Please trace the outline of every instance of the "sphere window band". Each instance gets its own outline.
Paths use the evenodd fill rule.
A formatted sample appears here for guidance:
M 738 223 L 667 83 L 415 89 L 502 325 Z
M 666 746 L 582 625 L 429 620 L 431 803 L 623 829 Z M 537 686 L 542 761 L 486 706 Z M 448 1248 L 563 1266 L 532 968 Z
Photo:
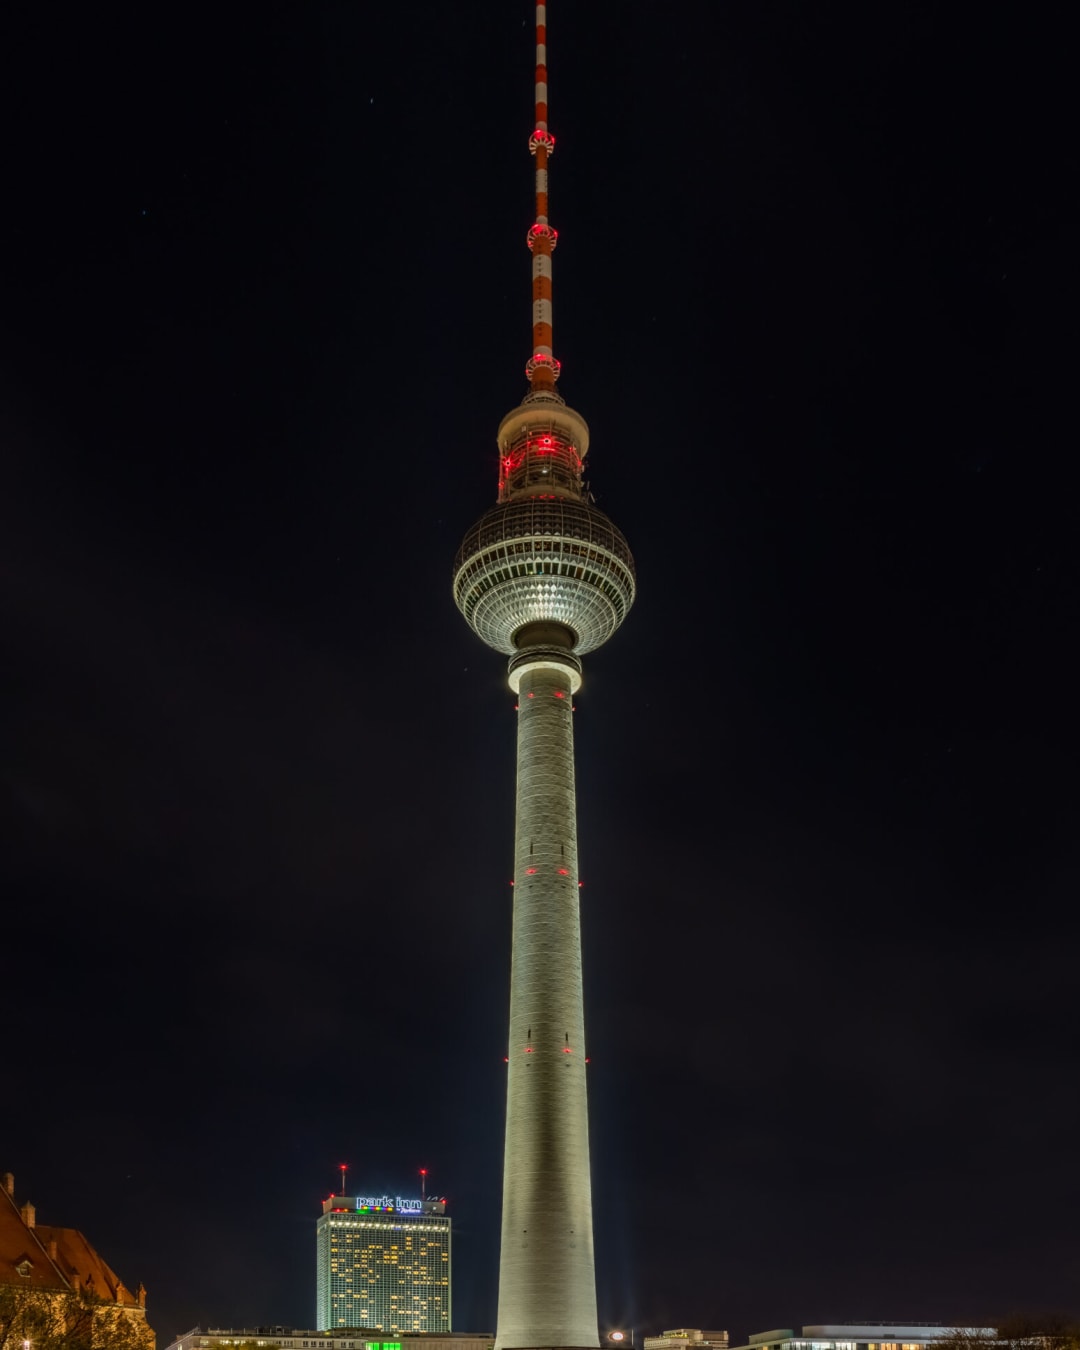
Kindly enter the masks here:
M 514 634 L 526 624 L 547 620 L 562 622 L 575 634 L 574 651 L 580 655 L 602 645 L 620 625 L 633 602 L 636 588 L 631 554 L 619 530 L 600 512 L 582 501 L 543 502 L 527 499 L 493 508 L 467 535 L 458 556 L 454 582 L 455 601 L 469 624 L 487 644 L 510 656 L 515 650 Z M 548 527 L 541 535 L 536 527 Z

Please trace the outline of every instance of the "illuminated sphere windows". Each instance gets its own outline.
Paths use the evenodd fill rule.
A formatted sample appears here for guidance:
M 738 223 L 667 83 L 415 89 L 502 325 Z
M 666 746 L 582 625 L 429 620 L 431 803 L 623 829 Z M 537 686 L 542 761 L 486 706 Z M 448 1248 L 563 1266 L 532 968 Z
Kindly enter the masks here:
M 579 655 L 596 649 L 609 639 L 625 618 L 635 596 L 634 563 L 626 540 L 606 515 L 581 499 L 532 496 L 493 507 L 468 532 L 457 555 L 453 587 L 456 604 L 476 634 L 493 649 L 511 656 L 516 650 L 514 635 L 527 624 L 558 623 L 572 630 L 575 636 L 573 651 Z

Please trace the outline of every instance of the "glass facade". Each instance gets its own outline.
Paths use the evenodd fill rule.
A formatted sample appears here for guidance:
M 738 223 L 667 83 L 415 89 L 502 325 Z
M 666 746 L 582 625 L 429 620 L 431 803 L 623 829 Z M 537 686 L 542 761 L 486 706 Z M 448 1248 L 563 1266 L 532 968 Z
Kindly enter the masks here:
M 334 1210 L 321 1216 L 317 1225 L 317 1324 L 320 1331 L 356 1326 L 393 1334 L 450 1332 L 451 1322 L 451 1220 L 441 1215 L 388 1215 Z

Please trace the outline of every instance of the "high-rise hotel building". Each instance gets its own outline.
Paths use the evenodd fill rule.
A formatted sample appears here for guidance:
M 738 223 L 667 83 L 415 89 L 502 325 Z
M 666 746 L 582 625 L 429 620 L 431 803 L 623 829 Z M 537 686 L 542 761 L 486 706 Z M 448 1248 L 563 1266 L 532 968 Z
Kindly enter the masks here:
M 361 1327 L 393 1334 L 450 1332 L 451 1324 L 451 1224 L 444 1201 L 382 1196 L 333 1196 L 323 1202 L 323 1212 L 317 1222 L 317 1293 L 316 1326 L 321 1332 L 344 1327 Z

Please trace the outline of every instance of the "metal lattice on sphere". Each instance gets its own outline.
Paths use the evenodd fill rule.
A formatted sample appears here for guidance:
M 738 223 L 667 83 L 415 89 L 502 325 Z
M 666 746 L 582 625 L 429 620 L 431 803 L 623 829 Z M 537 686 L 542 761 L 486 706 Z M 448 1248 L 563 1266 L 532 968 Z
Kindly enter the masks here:
M 515 653 L 515 634 L 531 623 L 557 621 L 575 634 L 574 653 L 580 655 L 594 650 L 609 639 L 624 619 L 635 597 L 634 565 L 627 541 L 607 516 L 582 499 L 528 497 L 493 507 L 468 531 L 455 562 L 454 599 L 470 626 L 485 643 L 506 655 Z

